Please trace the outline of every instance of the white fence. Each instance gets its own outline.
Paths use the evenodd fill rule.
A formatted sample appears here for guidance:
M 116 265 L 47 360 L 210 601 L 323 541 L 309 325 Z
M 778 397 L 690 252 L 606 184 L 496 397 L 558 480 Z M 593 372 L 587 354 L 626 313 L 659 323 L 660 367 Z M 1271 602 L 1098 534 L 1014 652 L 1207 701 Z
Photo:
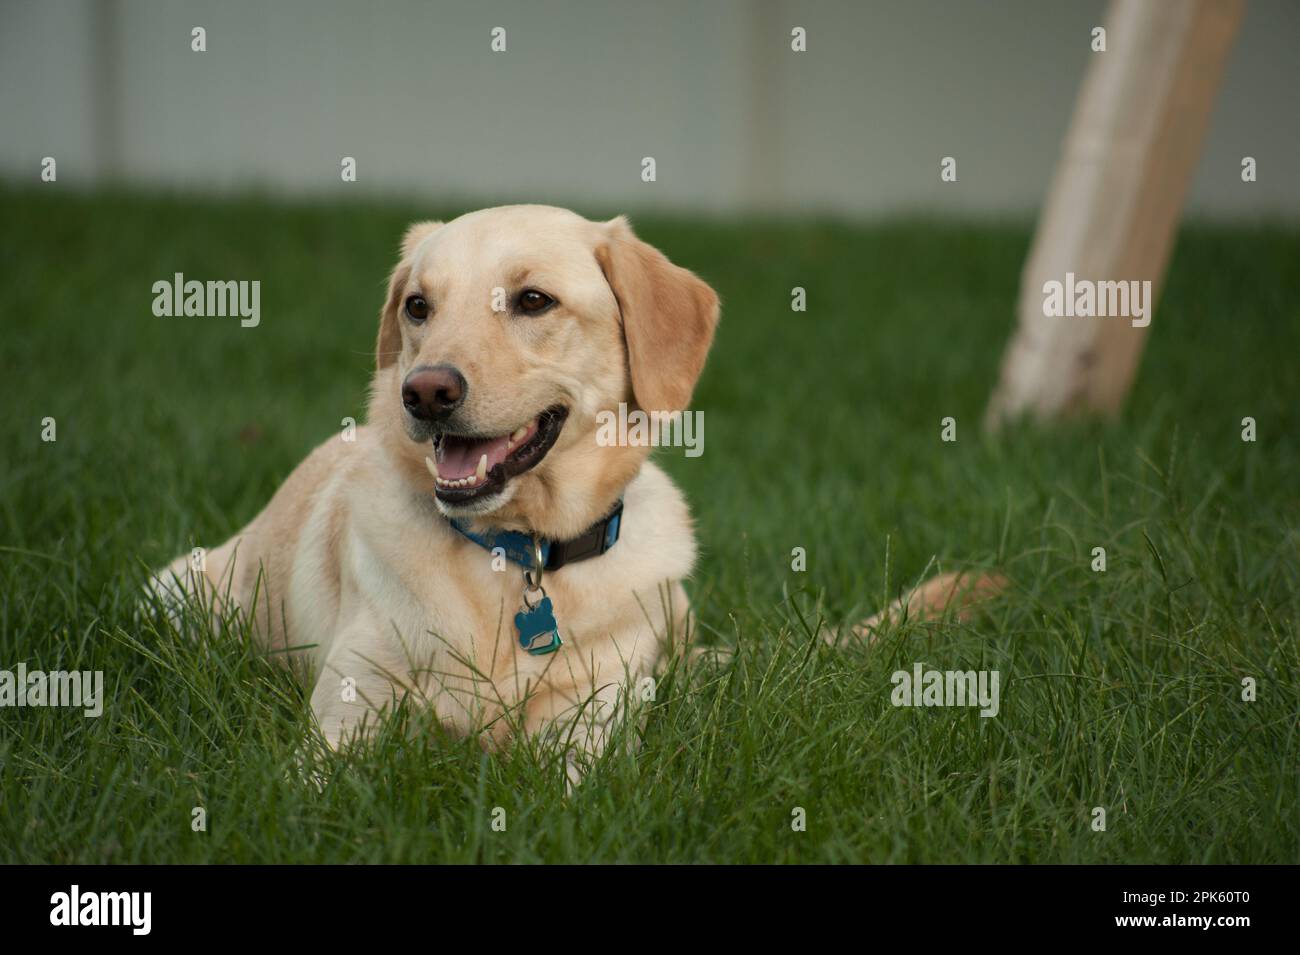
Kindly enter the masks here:
M 1033 0 L 794 3 L 774 0 L 434 2 L 71 0 L 0 1 L 0 174 L 8 181 L 38 181 L 42 157 L 56 157 L 59 183 L 118 181 L 223 192 L 251 189 L 298 195 L 378 195 L 472 202 L 551 201 L 589 210 L 664 208 L 716 212 L 805 210 L 861 216 L 907 210 L 1018 215 L 1038 206 L 1047 184 L 1084 66 L 1102 3 Z M 1300 2 L 1251 0 L 1193 187 L 1192 209 L 1219 217 L 1300 216 Z M 1257 158 L 1258 182 L 1241 182 L 1241 159 Z M 957 183 L 940 182 L 940 162 L 957 159 Z M 342 182 L 342 157 L 356 158 L 357 182 Z M 793 28 L 806 29 L 807 51 L 791 50 Z M 642 181 L 643 158 L 655 158 L 655 182 Z M 505 29 L 505 52 L 492 51 L 492 30 Z M 206 52 L 191 50 L 195 27 L 205 30 Z

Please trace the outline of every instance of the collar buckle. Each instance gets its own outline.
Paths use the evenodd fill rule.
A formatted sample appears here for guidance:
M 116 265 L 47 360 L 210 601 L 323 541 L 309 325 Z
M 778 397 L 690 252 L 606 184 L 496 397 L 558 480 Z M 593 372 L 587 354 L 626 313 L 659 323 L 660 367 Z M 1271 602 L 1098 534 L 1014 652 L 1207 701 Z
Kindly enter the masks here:
M 545 568 L 549 571 L 555 571 L 566 564 L 602 555 L 612 547 L 619 537 L 623 503 L 620 499 L 610 514 L 598 522 L 577 538 L 565 541 L 551 541 Z

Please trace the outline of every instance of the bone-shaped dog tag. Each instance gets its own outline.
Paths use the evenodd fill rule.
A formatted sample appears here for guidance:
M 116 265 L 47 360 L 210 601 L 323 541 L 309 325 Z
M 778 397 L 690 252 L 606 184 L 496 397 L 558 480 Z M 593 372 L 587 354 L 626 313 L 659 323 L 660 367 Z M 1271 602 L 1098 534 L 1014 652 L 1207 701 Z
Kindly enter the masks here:
M 514 618 L 519 638 L 520 646 L 532 655 L 543 655 L 551 653 L 560 648 L 562 643 L 553 611 L 551 599 L 546 595 L 535 607 L 527 607 L 516 614 Z

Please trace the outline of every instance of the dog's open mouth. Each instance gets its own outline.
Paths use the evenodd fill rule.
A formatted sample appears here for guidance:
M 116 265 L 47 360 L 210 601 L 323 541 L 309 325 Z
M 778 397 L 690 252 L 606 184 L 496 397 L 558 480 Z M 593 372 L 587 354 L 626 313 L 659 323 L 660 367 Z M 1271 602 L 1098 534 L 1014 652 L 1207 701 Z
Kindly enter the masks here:
M 510 434 L 491 437 L 442 433 L 434 437 L 434 456 L 425 460 L 435 480 L 437 498 L 445 503 L 460 504 L 491 496 L 501 490 L 510 479 L 536 466 L 546 455 L 557 440 L 568 412 L 563 406 L 554 406 Z

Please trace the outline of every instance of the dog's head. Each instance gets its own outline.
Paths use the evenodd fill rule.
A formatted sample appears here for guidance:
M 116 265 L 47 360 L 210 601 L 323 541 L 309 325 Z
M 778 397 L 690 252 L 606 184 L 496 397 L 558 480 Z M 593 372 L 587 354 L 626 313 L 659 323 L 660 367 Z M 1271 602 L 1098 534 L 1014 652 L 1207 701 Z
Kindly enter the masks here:
M 718 317 L 718 298 L 707 284 L 635 237 L 624 218 L 596 224 L 566 210 L 541 206 L 513 206 L 473 212 L 448 223 L 417 223 L 407 232 L 381 315 L 370 417 L 402 469 L 449 517 L 483 517 L 556 537 L 577 535 L 610 509 L 649 453 L 645 446 L 611 446 L 598 442 L 598 413 L 626 405 L 650 414 L 684 411 L 704 364 Z

